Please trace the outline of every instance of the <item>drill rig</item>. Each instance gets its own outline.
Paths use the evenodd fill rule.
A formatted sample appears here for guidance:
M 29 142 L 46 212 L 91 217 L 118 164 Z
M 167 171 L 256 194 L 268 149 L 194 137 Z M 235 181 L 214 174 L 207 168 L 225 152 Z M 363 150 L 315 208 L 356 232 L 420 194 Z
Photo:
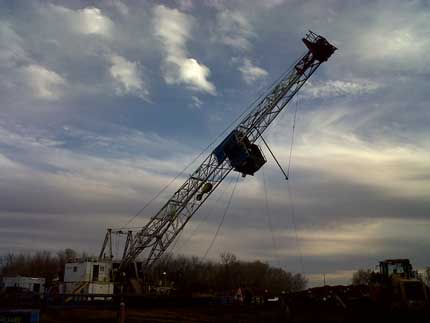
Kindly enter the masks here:
M 114 276 L 116 280 L 134 267 L 138 276 L 138 271 L 143 272 L 152 266 L 163 254 L 195 213 L 205 202 L 231 171 L 240 172 L 242 176 L 253 175 L 266 163 L 266 159 L 256 142 L 279 114 L 287 105 L 304 84 L 323 62 L 327 61 L 336 49 L 325 38 L 310 31 L 302 40 L 308 50 L 295 64 L 291 70 L 281 78 L 264 98 L 254 105 L 241 121 L 209 155 L 173 195 L 140 231 L 134 233 L 130 232 L 116 231 L 127 236 L 122 258 L 117 267 L 117 272 Z M 108 229 L 100 255 L 100 259 L 113 258 L 111 236 L 113 231 Z M 136 262 L 137 256 L 145 254 L 141 263 L 141 268 L 137 271 Z

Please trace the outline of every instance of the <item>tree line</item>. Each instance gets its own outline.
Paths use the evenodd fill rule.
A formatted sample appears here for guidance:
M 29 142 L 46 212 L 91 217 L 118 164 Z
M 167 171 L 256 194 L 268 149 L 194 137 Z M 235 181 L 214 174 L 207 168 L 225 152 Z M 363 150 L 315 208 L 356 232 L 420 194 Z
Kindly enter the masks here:
M 271 293 L 290 292 L 306 289 L 307 279 L 301 274 L 293 274 L 281 268 L 276 268 L 258 260 L 254 261 L 241 261 L 232 253 L 222 253 L 217 261 L 203 260 L 197 257 L 191 257 L 179 255 L 175 256 L 168 254 L 163 257 L 146 273 L 156 285 L 164 285 L 169 284 L 176 289 L 186 292 L 221 292 L 230 291 L 241 287 L 259 292 L 267 290 Z M 44 277 L 48 285 L 58 278 L 61 282 L 63 276 L 65 263 L 74 261 L 78 258 L 85 259 L 88 255 L 78 253 L 71 249 L 65 249 L 54 254 L 47 251 L 42 251 L 31 254 L 10 254 L 4 257 L 3 265 L 0 271 L 1 276 L 17 276 Z
M 64 267 L 67 262 L 73 261 L 79 257 L 88 257 L 84 254 L 78 255 L 78 253 L 72 249 L 65 249 L 54 254 L 48 251 L 40 251 L 30 254 L 14 254 L 10 253 L 3 257 L 2 265 L 0 271 L 0 276 L 11 276 L 42 277 L 46 279 L 46 283 L 49 284 L 55 279 L 63 279 Z
M 152 268 L 151 273 L 154 280 L 161 282 L 165 280 L 174 282 L 176 288 L 183 291 L 208 292 L 227 291 L 236 289 L 239 287 L 246 288 L 258 292 L 263 292 L 267 290 L 268 292 L 278 294 L 282 292 L 292 292 L 305 289 L 307 284 L 307 280 L 301 273 L 293 274 L 283 269 L 270 266 L 269 264 L 258 260 L 254 261 L 244 261 L 238 260 L 234 254 L 228 253 L 221 253 L 219 261 L 202 260 L 197 257 L 173 256 L 168 255 L 164 257 Z

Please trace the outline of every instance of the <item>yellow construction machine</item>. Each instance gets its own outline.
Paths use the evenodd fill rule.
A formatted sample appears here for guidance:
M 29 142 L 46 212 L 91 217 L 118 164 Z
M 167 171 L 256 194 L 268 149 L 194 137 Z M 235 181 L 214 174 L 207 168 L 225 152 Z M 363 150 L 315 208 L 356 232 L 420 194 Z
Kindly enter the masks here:
M 429 308 L 429 288 L 420 280 L 416 271 L 414 271 L 410 263 L 409 259 L 389 259 L 379 262 L 379 272 L 373 273 L 369 282 L 370 295 L 373 301 L 382 306 L 391 312 L 418 311 L 427 311 Z

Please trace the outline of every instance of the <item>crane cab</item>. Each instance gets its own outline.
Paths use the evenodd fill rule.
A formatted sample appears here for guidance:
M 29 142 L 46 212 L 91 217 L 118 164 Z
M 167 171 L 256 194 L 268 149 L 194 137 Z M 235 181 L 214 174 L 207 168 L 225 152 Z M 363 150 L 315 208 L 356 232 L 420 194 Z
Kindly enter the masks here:
M 230 164 L 234 169 L 234 170 L 243 174 L 241 176 L 252 175 L 262 167 L 267 162 L 259 146 L 249 141 L 245 134 L 238 130 L 234 130 L 227 137 L 213 152 L 218 162 L 219 165 L 226 159 L 228 159 Z

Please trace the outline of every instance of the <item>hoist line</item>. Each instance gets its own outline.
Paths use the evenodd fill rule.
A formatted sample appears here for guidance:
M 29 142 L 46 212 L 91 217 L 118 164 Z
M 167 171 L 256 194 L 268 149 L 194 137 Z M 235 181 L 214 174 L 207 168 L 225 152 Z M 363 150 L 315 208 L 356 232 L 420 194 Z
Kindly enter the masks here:
M 207 211 L 201 220 L 194 228 L 186 240 L 182 243 L 177 250 L 178 253 L 185 245 L 189 243 L 189 242 L 195 234 L 199 228 L 201 224 L 205 222 L 210 216 L 214 211 L 215 208 L 213 206 L 209 211 L 208 213 Z M 222 186 L 224 187 L 223 189 L 216 200 L 215 204 L 218 205 L 221 200 L 226 192 L 226 186 Z M 172 250 L 172 252 L 174 248 L 173 246 Z
M 268 225 L 272 240 L 273 247 L 273 251 L 272 255 L 275 256 L 275 260 L 280 268 L 280 262 L 278 258 L 277 253 L 278 249 L 274 232 L 271 216 L 271 214 L 268 201 L 268 191 L 265 173 L 263 168 L 262 170 L 263 178 L 263 184 L 265 196 L 265 208 Z
M 236 181 L 228 201 L 222 217 L 214 236 L 202 259 L 203 260 L 205 260 L 213 245 L 218 235 L 222 225 L 228 212 L 229 211 L 233 196 L 237 187 L 239 180 L 239 175 L 241 174 L 238 174 L 236 178 Z
M 290 201 L 289 206 L 290 206 L 291 218 L 295 235 L 295 240 L 297 249 L 299 253 L 299 258 L 301 269 L 302 275 L 305 275 L 303 255 L 300 244 L 299 239 L 297 228 L 295 213 L 296 213 L 295 208 L 295 204 L 293 194 L 290 188 L 289 181 L 287 181 L 287 193 Z M 287 169 L 287 175 L 289 178 L 290 174 L 292 156 L 295 134 L 296 121 L 299 102 L 299 98 L 297 95 L 296 99 L 296 103 L 293 120 L 291 139 L 290 147 L 289 158 Z
M 298 108 L 298 97 L 296 97 L 296 105 L 294 114 L 293 119 L 292 133 L 290 146 L 289 159 L 287 170 L 287 178 L 289 178 L 290 168 L 291 167 L 292 153 L 294 141 L 295 131 L 296 123 L 296 119 Z
M 196 156 L 190 163 L 186 165 L 184 169 L 179 173 L 170 181 L 152 198 L 125 223 L 120 229 L 124 229 L 133 221 L 153 202 L 177 179 L 184 174 L 187 169 L 193 164 L 211 147 L 241 118 L 264 96 L 274 85 L 287 75 L 291 70 L 301 59 L 301 57 L 290 65 L 286 71 L 265 88 L 262 89 L 260 95 L 247 106 L 225 129 Z
M 179 246 L 175 253 L 177 253 L 191 240 L 192 236 L 196 233 L 199 226 L 202 222 L 199 222 L 195 227 L 185 241 L 182 242 L 182 245 L 179 245 L 180 241 L 184 232 L 184 230 L 181 231 L 178 236 L 174 241 L 169 253 L 168 252 L 166 261 L 170 261 L 172 258 L 176 247 Z M 216 204 L 218 204 L 226 191 L 225 186 L 224 187 L 224 188 L 220 193 L 216 201 Z M 205 221 L 213 211 L 215 209 L 211 207 L 210 212 L 205 213 L 204 217 L 203 217 L 202 221 Z
M 304 266 L 303 255 L 299 241 L 299 237 L 298 234 L 296 221 L 295 216 L 295 205 L 294 200 L 291 189 L 290 188 L 288 180 L 287 183 L 287 192 L 289 197 L 290 203 L 289 202 L 290 207 L 291 215 L 292 222 L 295 234 L 295 238 L 296 246 L 298 250 L 299 254 L 299 258 L 300 262 L 302 276 L 303 275 L 305 274 Z

